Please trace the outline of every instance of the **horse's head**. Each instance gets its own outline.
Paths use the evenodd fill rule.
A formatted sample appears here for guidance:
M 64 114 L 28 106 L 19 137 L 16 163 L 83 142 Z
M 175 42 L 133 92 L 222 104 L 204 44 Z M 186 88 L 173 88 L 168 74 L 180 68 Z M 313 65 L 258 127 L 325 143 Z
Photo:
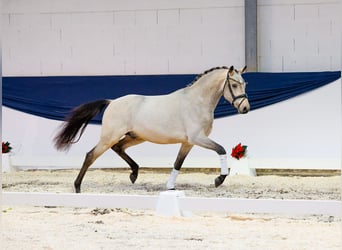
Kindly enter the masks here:
M 246 70 L 247 66 L 240 70 L 235 69 L 232 65 L 228 71 L 223 90 L 223 94 L 224 98 L 228 101 L 237 109 L 239 113 L 244 114 L 249 112 L 250 108 L 250 106 L 247 95 L 245 92 L 246 83 L 243 78 L 241 74 Z

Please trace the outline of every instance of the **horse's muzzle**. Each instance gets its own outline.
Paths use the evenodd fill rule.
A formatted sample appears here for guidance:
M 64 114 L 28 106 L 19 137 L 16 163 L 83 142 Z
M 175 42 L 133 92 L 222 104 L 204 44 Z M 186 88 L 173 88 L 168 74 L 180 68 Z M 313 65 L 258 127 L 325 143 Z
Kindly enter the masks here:
M 241 112 L 241 114 L 245 114 L 249 112 L 250 109 L 248 107 L 244 107 Z
M 239 104 L 238 108 L 238 112 L 241 114 L 245 114 L 249 112 L 250 111 L 250 107 L 249 102 L 247 98 L 243 99 Z

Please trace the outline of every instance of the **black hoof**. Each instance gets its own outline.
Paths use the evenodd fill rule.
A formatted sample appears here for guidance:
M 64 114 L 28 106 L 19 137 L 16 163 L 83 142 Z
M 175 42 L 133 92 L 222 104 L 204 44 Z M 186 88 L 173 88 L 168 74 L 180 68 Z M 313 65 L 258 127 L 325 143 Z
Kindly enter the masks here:
M 79 184 L 76 180 L 74 183 L 75 193 L 81 193 L 81 184 Z
M 175 188 L 170 188 L 166 190 L 170 191 L 175 191 L 177 189 Z
M 226 177 L 226 175 L 221 175 L 216 178 L 215 179 L 215 187 L 217 187 L 221 185 L 224 181 Z
M 133 185 L 137 179 L 138 175 L 136 174 L 131 173 L 129 177 L 132 183 Z

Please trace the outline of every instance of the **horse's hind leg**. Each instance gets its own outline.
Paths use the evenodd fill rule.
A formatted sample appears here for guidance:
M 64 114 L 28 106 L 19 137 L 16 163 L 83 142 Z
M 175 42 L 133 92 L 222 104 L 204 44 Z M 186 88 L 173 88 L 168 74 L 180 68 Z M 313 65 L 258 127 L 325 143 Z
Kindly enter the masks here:
M 100 142 L 90 151 L 87 153 L 81 169 L 74 183 L 74 185 L 76 193 L 80 193 L 81 191 L 81 184 L 86 172 L 92 163 L 110 147 L 106 146 Z
M 118 143 L 111 147 L 120 157 L 128 163 L 132 171 L 130 175 L 130 179 L 133 184 L 134 184 L 138 176 L 139 165 L 128 155 L 127 155 L 125 151 L 128 147 L 136 145 L 141 143 L 145 141 L 137 137 L 132 133 L 127 133 L 125 137 L 118 142 Z

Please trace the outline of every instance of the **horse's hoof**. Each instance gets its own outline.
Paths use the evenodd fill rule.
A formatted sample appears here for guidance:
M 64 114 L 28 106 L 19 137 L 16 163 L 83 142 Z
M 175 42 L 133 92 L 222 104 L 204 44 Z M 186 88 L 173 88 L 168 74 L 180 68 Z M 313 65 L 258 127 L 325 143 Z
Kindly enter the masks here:
M 131 173 L 130 176 L 129 176 L 132 183 L 133 184 L 134 184 L 138 176 L 139 175 L 135 174 Z
M 216 178 L 215 179 L 215 187 L 217 187 L 221 185 L 224 181 L 226 177 L 226 175 L 221 175 Z
M 75 188 L 75 192 L 77 193 L 81 193 L 81 192 L 80 188 Z

